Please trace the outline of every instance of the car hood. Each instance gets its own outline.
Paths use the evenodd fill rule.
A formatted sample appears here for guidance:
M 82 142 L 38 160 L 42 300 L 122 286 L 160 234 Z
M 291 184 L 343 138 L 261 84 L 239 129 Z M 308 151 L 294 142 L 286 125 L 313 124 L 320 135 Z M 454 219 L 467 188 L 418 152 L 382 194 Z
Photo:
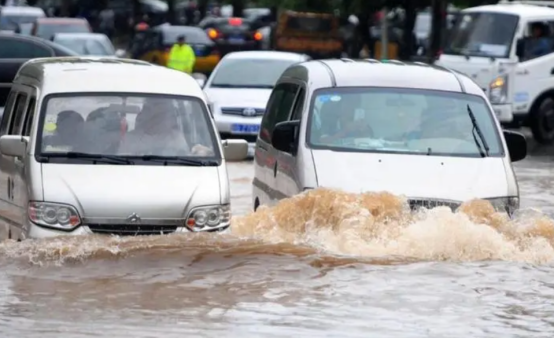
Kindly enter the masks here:
M 87 219 L 101 218 L 106 219 L 113 219 L 126 218 L 133 213 L 137 213 L 144 219 L 182 219 L 191 206 L 220 204 L 220 187 L 217 167 L 154 166 L 122 165 L 82 165 L 60 164 L 42 164 L 44 201 L 70 204 L 76 207 L 82 216 Z
M 412 198 L 442 199 L 456 201 L 465 201 L 475 198 L 481 198 L 500 197 L 508 195 L 508 185 L 503 160 L 499 158 L 464 158 L 411 155 L 344 153 L 321 150 L 313 150 L 313 154 L 319 186 L 340 189 L 355 193 L 368 192 L 387 192 Z
M 218 88 L 208 88 L 204 90 L 208 98 L 209 102 L 214 103 L 220 106 L 250 107 L 255 108 L 265 108 L 272 91 L 271 89 L 258 89 L 226 88 L 222 89 Z

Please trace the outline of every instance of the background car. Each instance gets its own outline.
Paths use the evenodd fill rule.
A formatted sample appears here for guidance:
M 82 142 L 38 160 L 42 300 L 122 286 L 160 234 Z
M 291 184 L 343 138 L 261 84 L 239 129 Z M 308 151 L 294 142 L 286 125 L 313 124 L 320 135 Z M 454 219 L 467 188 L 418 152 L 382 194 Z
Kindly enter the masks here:
M 201 28 L 190 26 L 176 26 L 167 24 L 154 27 L 148 30 L 136 33 L 129 49 L 132 58 L 143 60 L 159 65 L 166 66 L 171 48 L 176 43 L 177 39 L 180 35 L 184 35 L 187 43 L 194 49 L 196 57 L 196 62 L 194 68 L 194 72 L 210 74 L 219 62 L 221 57 L 219 51 L 214 43 Z
M 207 17 L 199 23 L 199 27 L 205 30 L 208 35 L 215 43 L 223 56 L 232 51 L 261 50 L 261 41 L 263 38 L 262 34 L 258 31 L 258 27 L 253 21 L 246 19 L 233 17 L 231 18 L 221 18 Z
M 31 31 L 31 35 L 40 37 L 48 40 L 52 38 L 55 34 L 60 33 L 92 33 L 92 29 L 87 20 L 79 18 L 40 18 L 35 21 L 33 27 Z
M 44 10 L 38 7 L 22 6 L 7 6 L 5 7 L 0 7 L 0 31 L 12 31 L 16 30 L 17 26 L 24 23 L 32 23 L 39 18 L 47 17 Z
M 125 57 L 125 50 L 115 50 L 115 49 L 111 41 L 105 34 L 95 33 L 59 33 L 54 35 L 52 41 L 75 51 L 80 55 L 103 56 L 110 56 Z
M 246 139 L 250 144 L 250 154 L 259 131 L 261 119 L 264 114 L 269 97 L 276 82 L 285 69 L 296 63 L 309 60 L 307 55 L 286 52 L 264 51 L 246 51 L 231 53 L 225 56 L 205 83 L 204 91 L 208 98 L 209 104 L 219 132 L 223 139 Z

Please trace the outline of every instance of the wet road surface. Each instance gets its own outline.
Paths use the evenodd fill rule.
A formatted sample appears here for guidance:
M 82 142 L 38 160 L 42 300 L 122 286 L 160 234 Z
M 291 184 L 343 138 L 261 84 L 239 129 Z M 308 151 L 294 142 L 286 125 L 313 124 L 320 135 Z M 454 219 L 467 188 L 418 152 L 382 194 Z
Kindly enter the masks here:
M 442 207 L 417 215 L 407 213 L 401 199 L 386 194 L 354 195 L 328 191 L 316 191 L 273 208 L 251 213 L 250 184 L 253 172 L 251 162 L 236 163 L 229 166 L 233 198 L 234 228 L 231 233 L 135 238 L 84 237 L 0 244 L 0 337 L 56 338 L 129 337 L 340 337 L 554 337 L 554 235 L 552 185 L 554 174 L 552 158 L 542 155 L 517 164 L 516 169 L 520 183 L 523 212 L 511 221 L 491 212 L 486 204 L 475 202 L 463 206 L 464 212 L 454 214 Z

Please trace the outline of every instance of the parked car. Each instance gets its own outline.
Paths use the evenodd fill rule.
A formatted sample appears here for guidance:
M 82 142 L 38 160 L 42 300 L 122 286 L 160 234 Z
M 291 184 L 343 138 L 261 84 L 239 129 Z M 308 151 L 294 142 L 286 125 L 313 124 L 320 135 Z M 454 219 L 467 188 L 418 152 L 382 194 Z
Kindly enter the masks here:
M 95 33 L 58 33 L 53 36 L 52 41 L 73 50 L 80 55 L 101 56 L 125 57 L 125 50 L 116 50 L 111 41 L 105 34 Z
M 132 58 L 139 59 L 163 66 L 166 66 L 171 48 L 176 42 L 178 37 L 182 35 L 186 37 L 186 42 L 195 50 L 196 60 L 194 67 L 194 72 L 208 74 L 212 72 L 221 59 L 220 53 L 214 42 L 210 40 L 206 33 L 201 29 L 197 27 L 187 26 L 175 26 L 166 24 L 154 27 L 145 31 L 136 33 L 131 43 L 130 52 Z
M 40 18 L 35 21 L 33 26 L 31 30 L 31 35 L 40 37 L 46 39 L 52 39 L 53 36 L 58 33 L 92 33 L 92 29 L 87 20 L 80 18 Z
M 44 10 L 38 7 L 22 6 L 6 6 L 4 7 L 0 7 L 0 31 L 15 31 L 20 24 L 32 23 L 39 18 L 47 17 Z
M 511 163 L 526 158 L 527 148 L 525 136 L 512 131 L 502 130 L 485 93 L 467 76 L 442 68 L 421 63 L 381 62 L 374 60 L 343 60 L 310 61 L 294 65 L 284 71 L 273 90 L 262 123 L 254 157 L 253 203 L 254 209 L 317 187 L 334 188 L 356 193 L 385 191 L 406 196 L 411 208 L 445 206 L 455 209 L 463 202 L 472 199 L 486 199 L 499 209 L 511 213 L 519 207 L 519 190 Z
M 16 240 L 66 235 L 101 234 L 130 235 L 159 235 L 179 232 L 222 231 L 230 226 L 230 197 L 226 160 L 241 160 L 246 156 L 247 146 L 245 141 L 220 141 L 201 89 L 190 75 L 136 60 L 94 57 L 75 58 L 38 58 L 24 63 L 15 79 L 0 126 L 0 178 L 9 187 L 0 193 L 0 203 L 6 212 L 1 214 L 3 233 Z
M 282 72 L 293 64 L 308 60 L 308 56 L 294 53 L 270 51 L 246 51 L 227 54 L 221 61 L 206 82 L 204 87 L 219 133 L 223 139 L 234 138 L 245 139 L 253 145 L 259 132 L 261 119 L 264 114 L 268 99 L 274 86 Z

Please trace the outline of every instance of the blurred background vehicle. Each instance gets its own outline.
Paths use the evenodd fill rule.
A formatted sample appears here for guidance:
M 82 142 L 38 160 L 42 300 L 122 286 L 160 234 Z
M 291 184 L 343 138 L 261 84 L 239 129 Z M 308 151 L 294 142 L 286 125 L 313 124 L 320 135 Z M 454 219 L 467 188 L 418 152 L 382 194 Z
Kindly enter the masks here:
M 131 57 L 164 66 L 166 66 L 170 50 L 177 40 L 178 36 L 184 35 L 186 39 L 186 43 L 190 45 L 195 52 L 196 58 L 196 62 L 194 68 L 194 72 L 210 74 L 219 62 L 221 57 L 219 50 L 214 42 L 210 39 L 205 31 L 200 28 L 191 26 L 173 26 L 168 24 L 164 24 L 141 32 L 136 33 L 131 43 L 129 50 Z
M 87 20 L 82 18 L 40 18 L 35 21 L 31 30 L 31 35 L 40 37 L 46 39 L 52 39 L 53 36 L 58 33 L 92 33 L 92 29 Z
M 123 49 L 116 50 L 111 41 L 105 34 L 97 33 L 58 33 L 53 36 L 52 41 L 73 50 L 80 55 L 101 56 L 105 56 L 124 57 L 126 53 Z
M 261 49 L 261 41 L 263 37 L 261 33 L 256 29 L 258 28 L 255 22 L 245 18 L 234 17 L 228 18 L 221 18 L 207 17 L 199 23 L 199 27 L 205 30 L 207 34 L 215 43 L 222 54 L 225 55 L 230 52 L 236 51 L 255 50 Z
M 36 19 L 46 17 L 46 14 L 43 9 L 39 7 L 21 6 L 5 6 L 0 8 L 0 31 L 15 31 L 18 25 L 23 24 L 27 24 L 32 23 L 36 21 Z

